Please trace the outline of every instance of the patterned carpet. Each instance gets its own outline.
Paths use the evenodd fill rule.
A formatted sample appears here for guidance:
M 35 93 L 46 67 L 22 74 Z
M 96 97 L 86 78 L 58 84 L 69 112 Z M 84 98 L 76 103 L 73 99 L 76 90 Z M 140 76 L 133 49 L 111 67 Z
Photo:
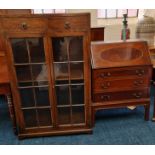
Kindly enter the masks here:
M 82 144 L 80 145 L 87 144 L 105 144 L 103 145 L 109 144 L 113 145 L 114 144 L 122 144 L 126 145 L 131 144 L 131 145 L 138 144 L 155 144 L 155 122 L 149 121 L 144 121 L 144 109 L 143 107 L 139 107 L 134 110 L 130 110 L 125 108 L 116 110 L 114 109 L 101 111 L 97 112 L 96 117 L 96 121 L 95 126 L 93 129 L 93 134 L 84 134 L 76 135 L 60 136 L 46 137 L 26 139 L 22 140 L 18 140 L 17 136 L 14 135 L 12 128 L 12 125 L 9 116 L 7 104 L 5 103 L 3 98 L 0 98 L 0 144 L 13 144 L 11 145 L 18 144 L 25 145 L 30 144 L 28 145 L 34 144 L 38 145 L 43 144 L 50 145 L 61 144 L 65 145 L 68 144 L 72 145 L 73 144 Z M 152 118 L 153 112 L 153 96 L 152 98 L 150 118 Z

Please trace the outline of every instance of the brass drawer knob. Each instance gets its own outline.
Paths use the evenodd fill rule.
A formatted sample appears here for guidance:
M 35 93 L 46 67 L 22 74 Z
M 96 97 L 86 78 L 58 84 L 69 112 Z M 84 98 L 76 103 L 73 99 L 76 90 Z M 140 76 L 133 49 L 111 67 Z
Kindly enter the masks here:
M 101 95 L 101 100 L 107 101 L 110 100 L 110 96 L 108 95 Z
M 71 26 L 69 22 L 65 22 L 64 27 L 66 29 L 70 29 L 71 27 Z
M 27 30 L 28 28 L 27 23 L 23 22 L 21 25 L 21 29 L 23 30 Z
M 140 91 L 139 93 L 135 93 L 132 95 L 136 98 L 141 98 L 142 97 L 142 93 Z

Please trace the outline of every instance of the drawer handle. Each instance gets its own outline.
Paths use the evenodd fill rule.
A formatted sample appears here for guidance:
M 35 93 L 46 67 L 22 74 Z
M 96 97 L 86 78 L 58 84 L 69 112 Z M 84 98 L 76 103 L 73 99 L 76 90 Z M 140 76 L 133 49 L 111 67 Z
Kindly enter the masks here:
M 110 96 L 108 95 L 101 95 L 101 100 L 102 100 L 106 101 L 110 99 Z
M 70 29 L 71 27 L 69 22 L 65 22 L 64 27 L 66 29 Z
M 101 73 L 100 76 L 101 78 L 110 77 L 111 75 L 111 73 L 109 72 L 107 73 Z
M 101 73 L 100 76 L 102 78 L 106 77 L 105 76 L 104 73 Z
M 108 71 L 107 76 L 110 77 L 111 75 L 110 71 L 109 73 Z
M 144 75 L 145 71 L 143 70 L 136 70 L 136 74 L 139 76 L 140 76 Z
M 139 93 L 135 93 L 132 95 L 136 98 L 141 98 L 142 97 L 142 93 L 140 91 Z
M 138 81 L 134 81 L 134 85 L 137 86 L 141 85 L 145 82 L 142 80 Z
M 21 29 L 24 30 L 26 30 L 28 28 L 27 23 L 23 22 L 21 25 Z
M 103 89 L 105 89 L 109 88 L 110 84 L 110 82 L 108 82 L 106 83 L 101 85 L 102 90 Z

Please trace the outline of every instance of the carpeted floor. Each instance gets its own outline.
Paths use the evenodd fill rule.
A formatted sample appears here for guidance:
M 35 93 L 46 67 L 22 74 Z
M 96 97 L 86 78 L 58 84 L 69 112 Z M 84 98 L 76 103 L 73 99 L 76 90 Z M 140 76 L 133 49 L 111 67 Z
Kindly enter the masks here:
M 36 138 L 20 140 L 18 140 L 17 136 L 14 135 L 12 128 L 12 125 L 9 116 L 7 104 L 5 103 L 4 102 L 3 98 L 0 99 L 0 144 L 19 144 L 23 145 L 40 144 L 52 145 L 57 144 L 71 144 L 69 145 L 76 144 L 82 144 L 80 145 L 87 144 L 112 144 L 110 145 L 117 144 L 127 145 L 130 144 L 132 145 L 137 144 L 155 144 L 155 122 L 152 122 L 151 120 L 153 113 L 153 97 L 151 97 L 152 102 L 151 104 L 150 121 L 144 121 L 144 108 L 142 107 L 138 107 L 137 109 L 133 110 L 125 109 L 127 108 L 120 109 L 114 110 L 116 109 L 106 110 L 97 112 L 96 117 L 95 127 L 93 129 L 93 134 L 67 135 L 69 136 L 58 136 L 50 137 Z

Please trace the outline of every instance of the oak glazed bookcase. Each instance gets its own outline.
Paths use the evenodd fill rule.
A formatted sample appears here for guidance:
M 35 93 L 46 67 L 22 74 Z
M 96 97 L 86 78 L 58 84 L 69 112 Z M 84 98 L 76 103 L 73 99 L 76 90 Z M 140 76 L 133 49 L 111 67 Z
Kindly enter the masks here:
M 17 123 L 18 133 L 18 137 L 21 138 L 40 136 L 80 133 L 91 133 L 91 120 L 90 97 L 90 63 L 89 59 L 90 43 L 90 13 L 81 13 L 79 14 L 66 14 L 44 15 L 6 15 L 0 16 L 0 24 L 1 32 L 6 39 L 8 63 L 10 75 L 11 85 Z

